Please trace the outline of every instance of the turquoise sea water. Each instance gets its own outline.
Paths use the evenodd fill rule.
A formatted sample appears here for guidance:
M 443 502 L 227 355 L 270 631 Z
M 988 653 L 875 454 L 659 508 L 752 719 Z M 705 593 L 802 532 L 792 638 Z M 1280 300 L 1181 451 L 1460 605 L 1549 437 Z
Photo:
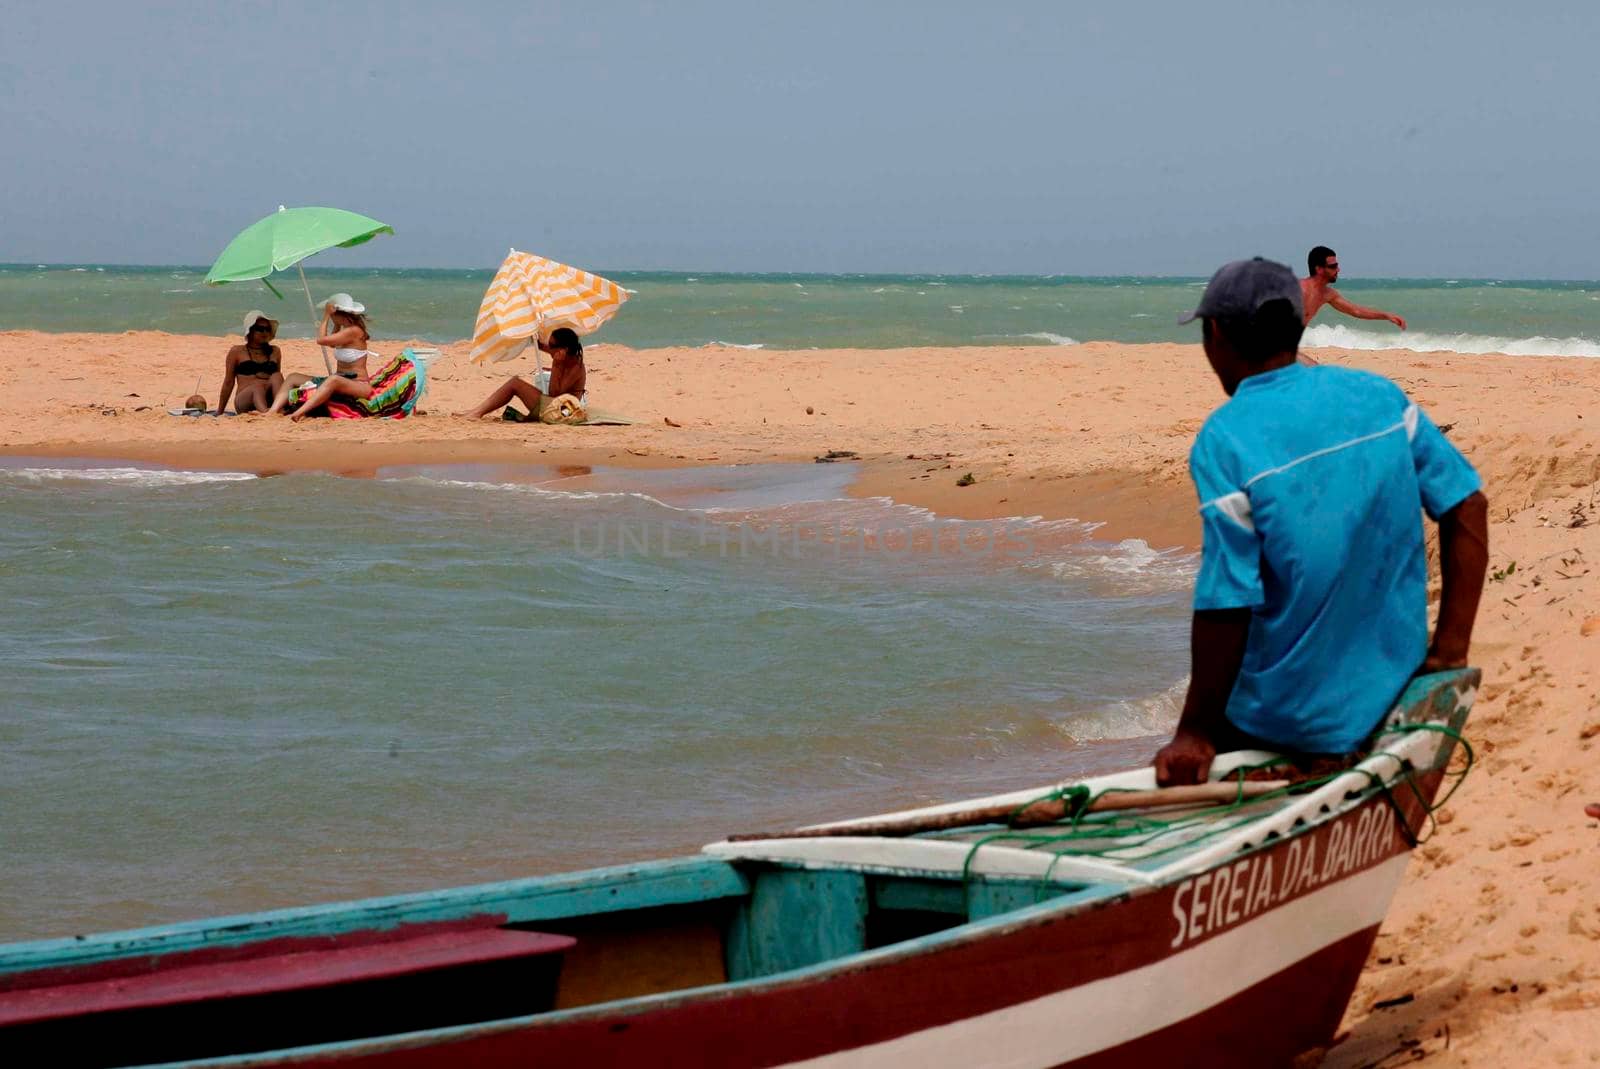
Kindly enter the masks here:
M 268 478 L 13 458 L 0 474 L 0 673 L 6 692 L 0 724 L 0 940 L 55 935 L 545 872 L 683 851 L 732 831 L 765 829 L 1026 785 L 1147 760 L 1171 722 L 1186 666 L 1188 557 L 1096 541 L 1082 524 L 1018 520 L 949 523 L 904 505 L 845 499 L 846 466 L 762 466 L 669 472 L 491 467 L 387 470 L 372 480 L 303 474 Z
M 1182 278 L 997 276 L 736 275 L 618 271 L 610 275 L 635 293 L 623 311 L 592 340 L 641 347 L 723 344 L 784 349 L 846 347 L 882 348 L 933 345 L 1052 345 L 1095 340 L 1131 342 L 1195 341 L 1197 332 L 1174 321 L 1196 302 L 1203 280 Z M 1398 313 L 1409 320 L 1408 332 L 1323 311 L 1308 333 L 1307 345 L 1600 356 L 1600 282 L 1370 279 L 1351 277 L 1339 287 L 1352 299 Z M 208 334 L 235 333 L 245 310 L 262 306 L 280 317 L 285 337 L 309 337 L 309 313 L 293 275 L 281 276 L 282 303 L 258 284 L 209 288 L 202 285 L 203 267 L 0 266 L 0 330 L 91 331 L 153 330 Z M 318 301 L 337 289 L 352 292 L 372 310 L 376 336 L 445 342 L 468 338 L 491 271 L 318 269 L 306 272 Z

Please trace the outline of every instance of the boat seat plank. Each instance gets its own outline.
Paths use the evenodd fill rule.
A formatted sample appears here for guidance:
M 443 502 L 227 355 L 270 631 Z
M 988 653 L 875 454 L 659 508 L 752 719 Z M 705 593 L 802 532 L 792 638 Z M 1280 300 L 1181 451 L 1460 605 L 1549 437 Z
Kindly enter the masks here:
M 0 992 L 0 1064 L 86 1067 L 178 1061 L 381 1036 L 419 1029 L 449 1027 L 546 1011 L 553 1006 L 562 957 L 577 941 L 567 936 L 494 928 L 437 933 L 377 943 L 264 955 L 234 961 L 179 965 L 148 973 Z
M 0 1028 L 63 1017 L 161 1007 L 208 1000 L 240 998 L 361 983 L 485 963 L 562 954 L 577 942 L 569 936 L 497 928 L 460 932 L 449 932 L 375 944 L 278 954 L 235 961 L 182 966 L 141 975 L 0 992 Z

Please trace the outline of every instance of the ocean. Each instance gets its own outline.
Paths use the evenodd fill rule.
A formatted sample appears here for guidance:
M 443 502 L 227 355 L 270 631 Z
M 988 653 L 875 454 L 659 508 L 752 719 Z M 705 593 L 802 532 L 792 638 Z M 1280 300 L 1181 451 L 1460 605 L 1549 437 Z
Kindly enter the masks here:
M 778 349 L 933 346 L 1066 345 L 1087 341 L 1142 342 L 1196 341 L 1198 331 L 1175 321 L 1197 301 L 1204 279 L 1136 277 L 720 274 L 615 271 L 608 275 L 635 293 L 623 312 L 588 341 L 641 347 L 723 345 Z M 1576 356 L 1600 356 L 1600 282 L 1445 279 L 1351 279 L 1339 284 L 1347 297 L 1405 316 L 1410 329 L 1403 333 L 1386 323 L 1360 322 L 1325 309 L 1307 333 L 1306 345 Z M 243 312 L 259 306 L 282 320 L 283 338 L 310 337 L 310 316 L 294 275 L 279 275 L 281 302 L 262 285 L 203 286 L 204 267 L 45 266 L 0 265 L 0 330 L 30 329 L 55 332 L 149 330 L 214 335 L 237 333 Z M 371 309 L 375 337 L 450 342 L 468 338 L 491 270 L 377 270 L 316 267 L 306 270 L 315 298 L 350 291 Z
M 365 480 L 313 473 L 271 477 L 10 457 L 0 472 L 0 674 L 6 690 L 0 725 L 0 940 L 43 937 L 512 877 L 689 851 L 714 838 L 1024 786 L 1146 762 L 1174 723 L 1185 677 L 1192 556 L 1101 540 L 1083 523 L 1019 519 L 956 523 L 887 500 L 847 498 L 850 465 L 765 465 L 661 471 L 493 466 L 386 469 Z
M 1174 722 L 1186 673 L 1191 556 L 1097 539 L 1091 525 L 1024 518 L 958 523 L 894 502 L 848 498 L 849 465 L 765 465 L 658 472 L 496 466 L 384 469 L 373 478 L 176 471 L 117 463 L 7 458 L 0 473 L 0 678 L 6 686 L 0 725 L 0 940 L 41 937 L 534 874 L 686 851 L 717 837 L 1026 786 L 1145 762 Z M 590 343 L 790 348 L 1194 341 L 1174 319 L 1197 300 L 1202 279 L 613 273 L 636 296 Z M 1344 292 L 1410 319 L 1407 333 L 1322 313 L 1309 344 L 1600 356 L 1600 283 L 1352 279 Z M 204 288 L 199 267 L 0 266 L 0 330 L 229 334 L 249 306 L 272 309 L 292 339 L 310 331 L 302 298 L 286 285 L 282 304 L 262 287 Z M 346 289 L 372 309 L 375 337 L 466 338 L 490 271 L 308 270 L 316 296 Z

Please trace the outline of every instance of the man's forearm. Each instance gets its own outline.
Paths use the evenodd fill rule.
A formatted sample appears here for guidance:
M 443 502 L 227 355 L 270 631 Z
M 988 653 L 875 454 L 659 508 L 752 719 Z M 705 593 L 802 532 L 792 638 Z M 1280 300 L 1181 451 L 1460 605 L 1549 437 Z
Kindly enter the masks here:
M 1439 519 L 1442 590 L 1438 620 L 1428 659 L 1429 667 L 1464 666 L 1469 652 L 1471 636 L 1484 583 L 1488 560 L 1487 501 L 1482 492 L 1475 492 Z
M 1161 787 L 1205 782 L 1226 722 L 1225 709 L 1240 670 L 1248 638 L 1251 614 L 1249 609 L 1195 611 L 1192 624 L 1191 679 L 1178 728 L 1172 740 L 1155 756 L 1154 767 L 1156 781 Z
M 1213 741 L 1226 723 L 1225 710 L 1241 668 L 1248 637 L 1251 614 L 1249 609 L 1196 611 L 1193 617 L 1191 639 L 1191 677 L 1178 727 L 1178 731 L 1198 734 Z

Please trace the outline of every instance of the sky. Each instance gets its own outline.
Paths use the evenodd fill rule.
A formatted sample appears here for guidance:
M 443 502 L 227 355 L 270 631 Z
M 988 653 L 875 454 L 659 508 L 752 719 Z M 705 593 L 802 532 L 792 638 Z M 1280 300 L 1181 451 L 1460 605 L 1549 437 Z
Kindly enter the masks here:
M 1600 162 L 1599 4 L 1489 3 L 1028 2 L 584 3 L 89 3 L 0 0 L 0 262 L 208 264 L 236 232 L 281 204 L 347 207 L 392 224 L 397 235 L 318 258 L 326 266 L 494 267 L 511 245 L 600 270 L 1205 275 L 1223 260 L 1262 253 L 1301 267 L 1312 244 L 1337 248 L 1346 277 L 1600 278 L 1600 224 L 1593 189 Z

